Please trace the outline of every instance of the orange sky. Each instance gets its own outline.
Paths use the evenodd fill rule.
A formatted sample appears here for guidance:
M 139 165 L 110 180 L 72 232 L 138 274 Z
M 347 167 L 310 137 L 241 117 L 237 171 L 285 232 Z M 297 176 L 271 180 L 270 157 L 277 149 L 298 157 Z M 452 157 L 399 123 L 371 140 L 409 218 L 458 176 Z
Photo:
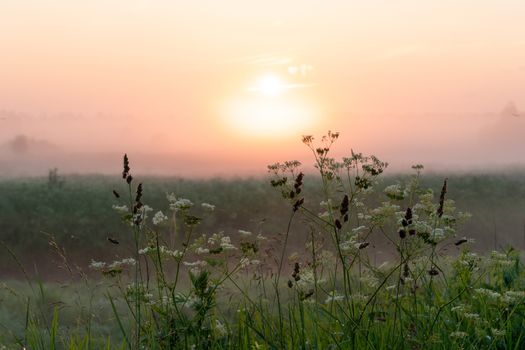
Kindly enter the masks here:
M 9 144 L 16 135 L 26 135 L 39 149 L 45 141 L 54 157 L 41 163 L 40 170 L 57 165 L 70 171 L 85 171 L 55 154 L 159 154 L 183 157 L 168 168 L 150 161 L 148 170 L 189 175 L 200 173 L 208 166 L 213 173 L 263 172 L 266 162 L 306 156 L 298 136 L 309 133 L 320 135 L 328 129 L 342 131 L 341 152 L 353 148 L 368 153 L 373 152 L 400 166 L 418 162 L 447 166 L 458 164 L 481 166 L 488 151 L 498 152 L 501 163 L 522 163 L 525 146 L 517 129 L 525 131 L 524 117 L 507 123 L 498 113 L 509 100 L 519 107 L 525 105 L 525 3 L 521 1 L 252 1 L 94 0 L 86 1 L 54 0 L 1 1 L 0 10 L 0 163 L 29 171 L 35 160 L 28 155 L 9 151 Z M 276 91 L 264 91 L 264 80 L 277 79 Z M 90 158 L 91 169 L 109 172 L 108 167 Z M 199 159 L 199 167 L 186 159 Z M 35 158 L 39 151 L 31 150 Z

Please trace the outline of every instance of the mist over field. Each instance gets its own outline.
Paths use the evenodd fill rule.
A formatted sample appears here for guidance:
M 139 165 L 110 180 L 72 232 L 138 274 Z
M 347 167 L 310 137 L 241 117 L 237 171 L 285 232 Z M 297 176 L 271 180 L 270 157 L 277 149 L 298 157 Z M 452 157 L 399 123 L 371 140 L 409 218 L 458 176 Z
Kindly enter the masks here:
M 2 127 L 0 131 L 0 177 L 47 175 L 48 170 L 56 167 L 63 173 L 113 174 L 118 172 L 118 163 L 123 153 L 132 154 L 135 159 L 138 173 L 153 175 L 173 175 L 189 177 L 240 176 L 257 176 L 265 174 L 267 165 L 277 161 L 297 159 L 309 166 L 308 154 L 300 142 L 300 136 L 311 130 L 300 133 L 300 126 L 288 137 L 275 139 L 261 148 L 259 140 L 243 139 L 243 147 L 234 146 L 237 141 L 234 137 L 213 141 L 207 140 L 206 134 L 210 131 L 205 129 L 192 135 L 181 135 L 176 125 L 167 121 L 153 130 L 134 129 L 133 125 L 148 122 L 140 117 L 126 116 L 103 116 L 65 115 L 49 116 L 27 115 L 4 110 L 0 112 Z M 523 152 L 525 148 L 525 114 L 519 111 L 514 102 L 509 102 L 497 113 L 461 114 L 379 115 L 349 115 L 334 124 L 333 130 L 341 131 L 341 142 L 334 151 L 335 156 L 343 156 L 352 149 L 376 155 L 390 164 L 389 171 L 408 172 L 412 164 L 424 164 L 430 171 L 448 173 L 476 171 L 486 172 L 519 170 L 525 167 Z

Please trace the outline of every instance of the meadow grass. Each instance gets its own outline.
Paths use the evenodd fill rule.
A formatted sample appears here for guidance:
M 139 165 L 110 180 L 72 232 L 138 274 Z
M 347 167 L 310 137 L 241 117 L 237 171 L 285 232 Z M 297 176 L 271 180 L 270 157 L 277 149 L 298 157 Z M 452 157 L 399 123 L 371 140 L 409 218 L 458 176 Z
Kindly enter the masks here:
M 470 215 L 457 210 L 449 195 L 450 180 L 444 179 L 436 192 L 423 186 L 423 166 L 413 166 L 413 174 L 385 187 L 380 182 L 387 164 L 374 157 L 352 152 L 340 161 L 329 156 L 339 134 L 330 132 L 317 143 L 312 136 L 304 136 L 303 141 L 313 155 L 321 191 L 313 195 L 298 161 L 270 164 L 271 185 L 282 198 L 278 213 L 284 225 L 278 233 L 240 228 L 234 234 L 201 229 L 229 202 L 213 203 L 166 194 L 167 210 L 152 209 L 145 201 L 148 186 L 134 179 L 128 156 L 124 156 L 121 185 L 113 188 L 113 209 L 129 235 L 104 237 L 105 247 L 119 248 L 116 260 L 91 260 L 90 273 L 73 263 L 52 234 L 47 236 L 69 281 L 60 285 L 41 281 L 25 271 L 24 286 L 18 281 L 4 283 L 2 290 L 2 340 L 4 348 L 53 349 L 328 349 L 520 349 L 525 347 L 525 288 L 524 270 L 518 251 L 510 248 L 482 255 L 472 252 L 473 240 L 460 234 Z M 260 207 L 258 192 L 246 193 L 246 208 Z M 378 262 L 377 247 L 387 251 Z M 16 264 L 25 269 L 21 259 Z

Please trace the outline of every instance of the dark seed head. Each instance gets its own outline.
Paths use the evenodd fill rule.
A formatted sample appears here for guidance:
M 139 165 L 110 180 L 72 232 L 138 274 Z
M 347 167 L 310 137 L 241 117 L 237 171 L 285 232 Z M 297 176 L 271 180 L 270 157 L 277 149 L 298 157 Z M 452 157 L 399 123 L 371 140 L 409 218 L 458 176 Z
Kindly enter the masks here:
M 335 226 L 338 227 L 336 228 L 340 230 L 342 227 L 342 226 L 341 222 L 337 219 L 335 221 Z
M 131 184 L 131 183 L 133 179 L 134 178 L 130 175 L 127 175 L 126 180 L 127 183 L 130 184 Z
M 405 218 L 410 224 L 410 220 L 411 221 L 413 217 L 412 210 L 409 206 L 406 211 Z
M 443 185 L 440 196 L 439 205 L 438 209 L 437 210 L 438 217 L 441 218 L 444 212 L 444 208 L 443 210 L 444 205 L 445 195 L 447 192 L 447 179 L 445 179 Z
M 289 288 L 292 288 L 293 286 L 293 282 L 290 280 L 288 280 L 287 284 Z
M 129 174 L 130 169 L 129 164 L 129 160 L 127 154 L 125 154 L 123 160 L 123 170 L 122 175 L 123 179 L 126 179 Z
M 119 241 L 113 238 L 109 237 L 107 237 L 107 240 L 111 243 L 117 245 L 119 244 Z
M 348 212 L 349 206 L 349 200 L 348 195 L 345 195 L 341 203 L 340 210 L 341 216 L 345 216 Z
M 465 238 L 462 238 L 460 239 L 454 243 L 457 246 L 461 245 L 469 241 Z
M 428 272 L 430 276 L 435 276 L 439 275 L 439 271 L 437 269 L 433 268 L 428 271 Z
M 401 239 L 404 239 L 406 237 L 406 233 L 405 229 L 400 229 L 399 231 L 399 235 Z
M 298 200 L 294 203 L 293 207 L 293 211 L 296 212 L 301 207 L 304 202 L 304 198 L 302 198 Z
M 304 300 L 310 298 L 314 293 L 314 291 L 312 290 L 310 290 L 302 296 L 301 300 Z
M 137 202 L 141 202 L 140 201 L 142 197 L 143 191 L 143 187 L 142 183 L 138 183 L 140 184 L 137 186 L 136 194 L 136 198 L 135 201 Z
M 115 190 L 111 191 L 113 192 L 113 194 L 116 198 L 120 198 L 120 197 L 119 193 Z
M 406 265 L 405 263 L 404 267 L 403 276 L 405 277 L 409 277 L 410 273 L 410 269 L 407 263 Z
M 370 243 L 368 242 L 363 242 L 359 244 L 358 249 L 360 250 L 365 248 L 369 246 Z

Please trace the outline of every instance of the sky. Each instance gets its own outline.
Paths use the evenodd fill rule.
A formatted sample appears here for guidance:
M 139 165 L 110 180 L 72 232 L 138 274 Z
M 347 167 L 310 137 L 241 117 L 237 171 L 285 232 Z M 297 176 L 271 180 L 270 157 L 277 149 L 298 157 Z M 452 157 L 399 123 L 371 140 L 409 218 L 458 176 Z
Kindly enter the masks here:
M 193 176 L 264 174 L 266 164 L 293 158 L 312 162 L 299 138 L 306 133 L 320 136 L 330 130 L 342 132 L 334 155 L 343 155 L 352 149 L 380 156 L 399 170 L 420 162 L 436 169 L 466 169 L 523 164 L 525 117 L 519 108 L 525 106 L 525 3 L 521 1 L 446 1 L 273 1 L 252 1 L 96 0 L 84 1 L 58 0 L 0 1 L 0 175 L 44 174 L 54 166 L 66 172 L 118 172 L 121 154 L 128 152 L 141 172 Z

